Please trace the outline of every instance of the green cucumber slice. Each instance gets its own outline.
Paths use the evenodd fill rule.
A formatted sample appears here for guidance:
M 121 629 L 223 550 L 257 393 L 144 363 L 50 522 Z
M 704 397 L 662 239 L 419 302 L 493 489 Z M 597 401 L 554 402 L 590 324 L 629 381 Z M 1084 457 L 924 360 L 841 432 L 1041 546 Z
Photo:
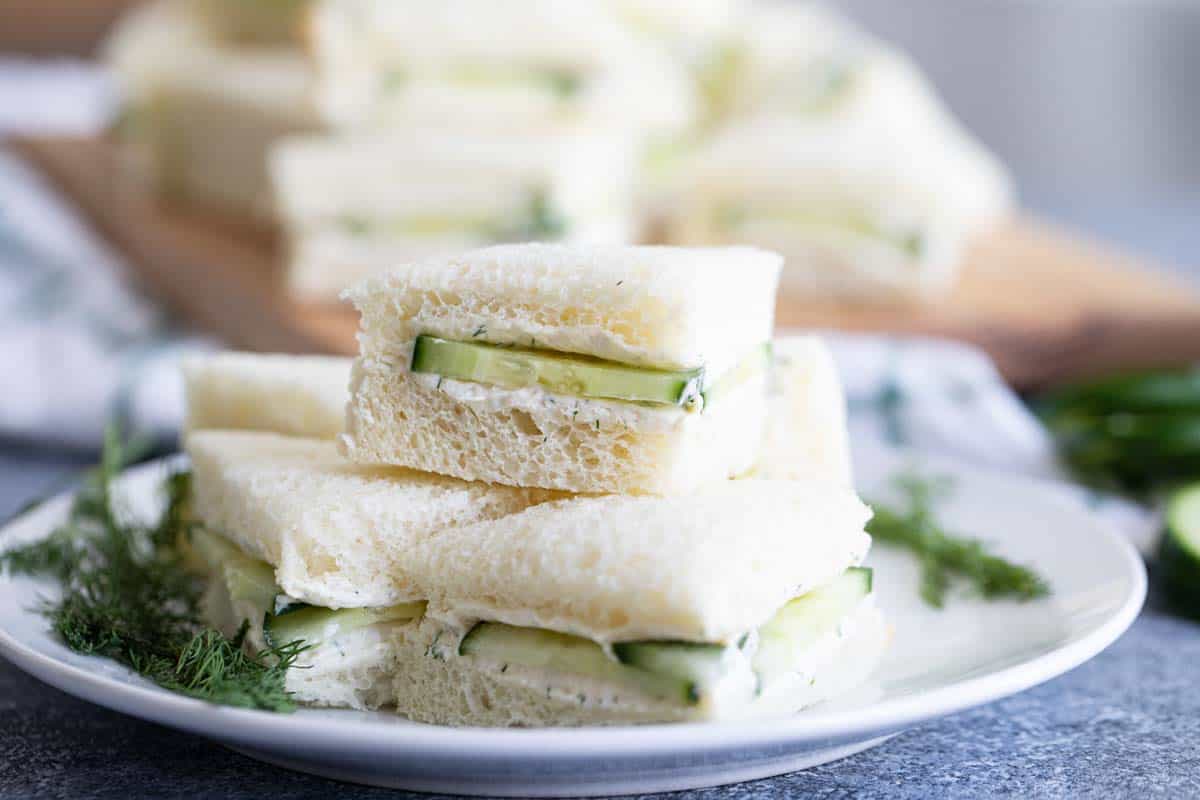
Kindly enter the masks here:
M 1168 501 L 1166 516 L 1166 530 L 1161 546 L 1159 568 L 1163 589 L 1171 603 L 1183 613 L 1200 620 L 1200 482 L 1176 491 Z
M 354 236 L 383 235 L 410 236 L 434 236 L 454 234 L 475 234 L 487 229 L 492 223 L 491 218 L 479 216 L 455 216 L 448 214 L 425 214 L 389 219 L 376 219 L 362 216 L 346 215 L 337 218 L 337 223 L 344 231 Z
M 191 551 L 206 565 L 210 580 L 217 579 L 222 580 L 232 608 L 239 614 L 248 614 L 254 621 L 273 606 L 275 597 L 281 592 L 276 584 L 274 569 L 267 563 L 250 557 L 226 539 L 203 528 L 194 528 L 189 539 Z
M 473 342 L 459 342 L 422 334 L 415 342 L 411 368 L 414 373 L 425 373 L 513 389 L 539 386 L 551 392 L 581 397 L 680 406 L 697 405 L 704 376 L 703 368 L 684 370 L 658 370 L 622 364 L 584 356 Z
M 274 569 L 265 563 L 242 556 L 228 560 L 221 568 L 231 602 L 237 604 L 244 604 L 257 610 L 265 611 L 271 607 L 280 590 L 275 582 Z
M 739 205 L 716 208 L 714 216 L 715 225 L 727 231 L 735 232 L 752 221 L 788 225 L 796 229 L 818 235 L 832 233 L 847 235 L 861 240 L 879 243 L 897 250 L 912 258 L 919 258 L 927 246 L 923 232 L 915 228 L 901 227 L 889 228 L 862 212 L 851 210 L 839 211 L 823 209 L 789 208 L 749 208 Z
M 702 687 L 716 684 L 729 670 L 728 654 L 729 648 L 719 645 L 672 641 L 619 643 L 613 646 L 614 655 L 623 664 L 657 674 L 688 682 L 691 702 L 699 702 Z
M 343 634 L 378 623 L 411 621 L 419 618 L 424 614 L 425 602 L 412 602 L 384 608 L 365 608 L 331 609 L 312 606 L 301 603 L 291 603 L 276 613 L 267 612 L 264 621 L 264 638 L 270 646 L 277 647 L 296 641 L 302 641 L 311 646 L 315 646 Z
M 207 566 L 210 571 L 215 571 L 232 558 L 245 557 L 237 547 L 227 540 L 203 527 L 195 527 L 190 533 L 190 549 Z
M 460 642 L 459 656 L 487 658 L 502 665 L 513 664 L 555 673 L 580 675 L 634 687 L 651 696 L 688 706 L 700 705 L 706 695 L 735 669 L 736 646 L 675 641 L 646 641 L 613 644 L 613 659 L 593 640 L 552 631 L 482 621 L 474 626 Z M 758 630 L 758 647 L 751 662 L 761 688 L 780 675 L 793 671 L 798 658 L 818 640 L 834 630 L 872 590 L 872 570 L 859 567 L 849 569 L 831 583 L 789 602 Z
M 830 583 L 794 599 L 787 604 L 770 620 L 758 629 L 759 643 L 752 662 L 753 668 L 759 679 L 760 686 L 765 686 L 781 675 L 791 672 L 799 656 L 817 641 L 834 630 L 872 591 L 873 572 L 870 568 L 857 567 L 849 569 Z
M 567 674 L 580 675 L 632 687 L 651 697 L 684 705 L 697 705 L 701 700 L 705 688 L 692 678 L 684 676 L 687 670 L 678 665 L 673 674 L 659 674 L 634 664 L 626 664 L 612 658 L 596 642 L 577 636 L 539 629 L 513 626 L 501 623 L 482 622 L 474 626 L 460 642 L 459 656 L 487 658 L 502 665 L 514 664 L 525 667 Z M 657 648 L 658 644 L 647 644 L 647 648 Z

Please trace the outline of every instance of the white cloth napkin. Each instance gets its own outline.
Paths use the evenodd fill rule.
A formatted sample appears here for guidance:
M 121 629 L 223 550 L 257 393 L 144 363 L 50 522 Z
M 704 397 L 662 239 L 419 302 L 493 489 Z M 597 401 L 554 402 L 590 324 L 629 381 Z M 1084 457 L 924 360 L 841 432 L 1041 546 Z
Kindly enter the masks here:
M 181 382 L 176 365 L 179 353 L 215 346 L 210 340 L 182 333 L 167 324 L 162 312 L 128 286 L 121 260 L 101 242 L 30 168 L 0 149 L 0 387 L 0 436 L 87 447 L 96 447 L 106 422 L 116 419 L 127 430 L 169 438 L 177 432 L 183 413 Z M 1153 516 L 1135 504 L 1079 488 L 1068 481 L 1056 461 L 1049 436 L 999 376 L 989 359 L 975 348 L 947 341 L 835 333 L 828 336 L 846 387 L 854 446 L 860 453 L 871 448 L 898 446 L 991 469 L 1021 473 L 1056 483 L 1067 501 L 1081 504 L 1126 532 L 1143 551 L 1150 548 L 1157 525 Z M 40 85 L 43 93 L 56 88 L 69 98 L 80 89 L 76 67 L 60 67 Z M 0 60 L 0 109 L 16 82 L 28 93 L 28 84 L 5 79 L 5 64 Z M 23 77 L 37 73 L 22 66 Z

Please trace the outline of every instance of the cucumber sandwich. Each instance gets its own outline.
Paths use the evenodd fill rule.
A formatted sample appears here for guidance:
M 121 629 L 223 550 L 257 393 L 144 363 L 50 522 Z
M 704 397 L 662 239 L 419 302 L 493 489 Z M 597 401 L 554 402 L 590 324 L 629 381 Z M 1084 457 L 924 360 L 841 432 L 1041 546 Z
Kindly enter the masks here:
M 695 111 L 694 94 L 684 69 L 627 25 L 608 3 L 552 0 L 439 0 L 344 0 L 319 4 L 310 23 L 310 45 L 320 78 L 318 89 L 321 106 L 332 117 L 351 126 L 452 131 L 505 129 L 527 132 L 562 123 L 613 124 L 639 133 L 673 135 L 688 127 Z
M 762 442 L 768 397 L 770 339 L 780 258 L 772 253 L 746 248 L 705 249 L 527 244 L 490 247 L 458 256 L 408 264 L 360 284 L 346 294 L 362 313 L 361 351 L 354 368 L 343 453 L 354 462 L 404 466 L 472 480 L 591 493 L 616 492 L 667 494 L 743 474 L 753 467 Z
M 187 356 L 182 365 L 188 410 L 185 427 L 190 430 L 254 431 L 308 439 L 333 439 L 343 430 L 352 358 L 233 352 Z M 817 336 L 789 336 L 775 339 L 758 353 L 760 359 L 770 357 L 766 433 L 752 469 L 742 478 L 795 479 L 813 477 L 851 485 L 850 451 L 847 433 L 845 399 L 832 355 Z M 751 369 L 757 362 L 753 357 L 744 362 L 743 369 Z
M 271 171 L 275 196 L 290 248 L 288 279 L 291 290 L 304 295 L 331 298 L 360 279 L 403 262 L 505 242 L 524 241 L 623 242 L 635 239 L 633 199 L 633 138 L 621 131 L 606 129 L 585 132 L 574 126 L 560 125 L 534 131 L 498 131 L 488 127 L 430 134 L 424 128 L 358 135 L 292 137 L 272 152 Z
M 855 298 L 904 299 L 933 295 L 950 285 L 970 239 L 1007 218 L 1012 208 L 1011 180 L 1000 163 L 960 127 L 910 60 L 861 34 L 836 15 L 800 2 L 757 5 L 705 75 L 711 117 L 724 124 L 678 169 L 670 222 L 670 240 L 699 244 L 746 243 L 777 250 L 787 258 L 782 287 Z
M 288 136 L 325 130 L 328 123 L 314 103 L 312 65 L 302 51 L 283 48 L 244 47 L 215 39 L 186 4 L 159 0 L 133 10 L 120 20 L 105 47 L 105 58 L 120 87 L 125 104 L 119 136 L 157 190 L 174 199 L 203 205 L 266 225 L 274 222 L 274 204 L 268 171 L 268 155 L 275 144 Z M 246 8 L 267 4 L 238 2 Z M 223 6 L 236 5 L 232 0 L 224 0 Z
M 364 708 L 388 707 L 421 722 L 472 725 L 546 725 L 712 719 L 788 713 L 862 681 L 877 661 L 887 633 L 873 602 L 871 573 L 860 566 L 870 541 L 862 529 L 869 513 L 849 489 L 830 481 L 729 480 L 677 497 L 627 496 L 573 497 L 474 483 L 393 468 L 361 467 L 339 462 L 332 443 L 251 432 L 193 431 L 186 442 L 193 462 L 193 551 L 211 575 L 205 604 L 211 622 L 229 632 L 250 621 L 249 648 L 303 641 L 307 646 L 286 684 L 305 703 Z

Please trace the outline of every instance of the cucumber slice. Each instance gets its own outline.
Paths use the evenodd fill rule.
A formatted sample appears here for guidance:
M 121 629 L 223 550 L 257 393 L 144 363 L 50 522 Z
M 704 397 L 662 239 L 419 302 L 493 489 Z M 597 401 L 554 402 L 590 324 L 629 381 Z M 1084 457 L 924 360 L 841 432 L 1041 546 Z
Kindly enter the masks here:
M 626 642 L 613 645 L 613 659 L 597 643 L 581 637 L 539 629 L 483 621 L 472 628 L 459 644 L 459 656 L 483 657 L 504 665 L 510 664 L 557 673 L 580 675 L 633 687 L 653 697 L 690 706 L 699 705 L 710 692 L 736 669 L 737 647 L 714 644 L 667 641 Z M 872 570 L 853 567 L 826 586 L 791 601 L 758 631 L 759 643 L 751 664 L 761 687 L 781 675 L 792 671 L 805 650 L 837 627 L 872 590 Z
M 224 580 L 230 600 L 235 603 L 250 603 L 256 608 L 269 609 L 279 591 L 275 582 L 274 569 L 267 563 L 251 558 L 230 542 L 204 528 L 197 528 L 191 532 L 190 549 L 208 568 L 209 574 L 218 575 Z
M 196 527 L 190 533 L 190 550 L 212 571 L 219 569 L 221 565 L 236 557 L 245 557 L 238 548 L 227 540 L 202 527 Z
M 849 569 L 832 582 L 792 600 L 759 629 L 759 644 L 752 661 L 760 686 L 765 686 L 781 675 L 791 672 L 799 657 L 818 640 L 832 632 L 872 591 L 872 569 L 856 567 Z
M 614 645 L 613 651 L 620 663 L 653 673 L 686 681 L 689 687 L 689 699 L 694 703 L 699 701 L 702 687 L 713 685 L 729 671 L 728 648 L 718 645 L 698 643 L 664 641 L 660 642 L 633 642 Z
M 247 607 L 255 609 L 256 614 L 270 609 L 280 590 L 275 582 L 274 569 L 265 563 L 240 555 L 223 563 L 221 568 L 231 602 L 237 607 Z
M 272 606 L 280 590 L 276 584 L 274 570 L 269 564 L 250 557 L 226 539 L 204 528 L 196 527 L 189 533 L 187 550 L 183 551 L 199 573 L 206 575 L 209 581 L 218 581 L 224 587 L 228 613 L 236 620 L 248 619 L 252 622 L 259 621 Z
M 412 602 L 385 608 L 367 608 L 329 609 L 298 603 L 289 604 L 277 613 L 266 612 L 264 623 L 264 638 L 270 646 L 277 647 L 296 641 L 302 641 L 311 646 L 317 645 L 343 634 L 378 623 L 412 621 L 423 616 L 425 606 L 424 602 Z
M 784 225 L 815 235 L 830 234 L 852 237 L 889 246 L 912 258 L 919 258 L 926 246 L 924 233 L 915 227 L 887 226 L 864 213 L 851 210 L 840 211 L 824 209 L 790 208 L 753 208 L 737 205 L 719 207 L 714 213 L 714 222 L 717 227 L 730 232 L 735 232 L 752 223 L 762 223 Z
M 456 234 L 471 234 L 487 229 L 491 222 L 490 218 L 446 215 L 426 214 L 384 220 L 352 215 L 341 216 L 337 220 L 338 225 L 349 234 L 355 236 L 381 235 L 404 236 L 434 236 Z
M 203 528 L 196 528 L 190 534 L 190 553 L 206 566 L 210 579 L 218 579 L 223 581 L 229 601 L 237 614 L 248 616 L 255 620 L 272 607 L 274 599 L 280 590 L 276 584 L 274 570 L 269 564 L 250 557 L 226 539 Z
M 541 387 L 552 392 L 582 397 L 668 405 L 697 405 L 704 374 L 702 368 L 675 371 L 644 368 L 583 356 L 472 342 L 459 342 L 423 335 L 416 339 L 411 366 L 412 372 L 435 374 L 443 377 L 509 388 Z
M 701 700 L 704 688 L 694 678 L 684 675 L 689 671 L 678 663 L 674 664 L 676 674 L 659 674 L 640 665 L 622 663 L 610 657 L 598 643 L 581 637 L 540 629 L 512 626 L 500 623 L 483 622 L 473 626 L 459 645 L 459 656 L 486 658 L 504 665 L 511 664 L 559 673 L 579 675 L 628 686 L 655 698 L 685 705 L 697 705 Z M 672 645 L 646 644 L 650 651 Z M 652 660 L 643 650 L 640 655 L 648 661 Z M 624 645 L 626 649 L 637 645 Z
M 1160 556 L 1160 572 L 1163 589 L 1171 603 L 1188 616 L 1200 619 L 1200 482 L 1176 491 L 1168 501 L 1166 516 L 1166 531 L 1162 542 Z

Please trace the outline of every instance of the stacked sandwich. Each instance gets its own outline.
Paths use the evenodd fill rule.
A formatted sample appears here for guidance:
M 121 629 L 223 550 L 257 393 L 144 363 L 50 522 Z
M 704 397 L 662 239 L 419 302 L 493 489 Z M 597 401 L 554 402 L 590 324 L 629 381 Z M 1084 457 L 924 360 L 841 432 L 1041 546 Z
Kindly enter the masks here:
M 1009 215 L 1013 192 L 1005 169 L 963 130 L 938 99 L 914 64 L 901 54 L 860 33 L 820 6 L 783 0 L 756 4 L 702 71 L 712 132 L 674 170 L 670 238 L 695 244 L 750 242 L 782 252 L 788 259 L 784 291 L 858 299 L 915 299 L 939 295 L 953 284 L 969 243 Z
M 277 0 L 157 0 L 130 15 L 109 42 L 109 59 L 128 97 L 122 132 L 145 173 L 164 195 L 214 208 L 286 233 L 289 286 L 301 295 L 330 298 L 365 274 L 408 259 L 502 242 L 533 240 L 624 243 L 640 238 L 633 206 L 636 157 L 652 139 L 673 136 L 692 119 L 692 91 L 685 75 L 599 3 L 520 0 L 500 4 L 475 0 L 329 0 L 325 2 L 281 2 Z
M 786 256 L 785 291 L 863 299 L 913 299 L 935 295 L 951 286 L 968 244 L 1008 215 L 1012 193 L 1004 169 L 957 124 L 910 61 L 811 2 L 726 0 L 507 0 L 154 0 L 119 27 L 108 53 L 129 100 L 124 131 L 159 187 L 169 195 L 215 206 L 285 231 L 291 289 L 308 297 L 327 298 L 387 264 L 494 243 L 532 240 L 611 244 L 651 240 L 680 245 L 750 243 L 778 250 Z
M 851 490 L 843 401 L 827 351 L 810 337 L 769 341 L 780 258 L 759 250 L 509 245 L 411 264 L 362 283 L 350 295 L 363 316 L 357 360 L 225 354 L 190 362 L 186 369 L 190 408 L 186 445 L 193 466 L 193 556 L 211 575 L 206 603 L 212 622 L 231 634 L 248 620 L 247 646 L 264 649 L 302 640 L 308 647 L 286 680 L 301 701 L 320 705 L 393 709 L 415 720 L 442 724 L 551 725 L 715 719 L 791 713 L 865 680 L 888 639 L 866 567 L 868 511 Z

